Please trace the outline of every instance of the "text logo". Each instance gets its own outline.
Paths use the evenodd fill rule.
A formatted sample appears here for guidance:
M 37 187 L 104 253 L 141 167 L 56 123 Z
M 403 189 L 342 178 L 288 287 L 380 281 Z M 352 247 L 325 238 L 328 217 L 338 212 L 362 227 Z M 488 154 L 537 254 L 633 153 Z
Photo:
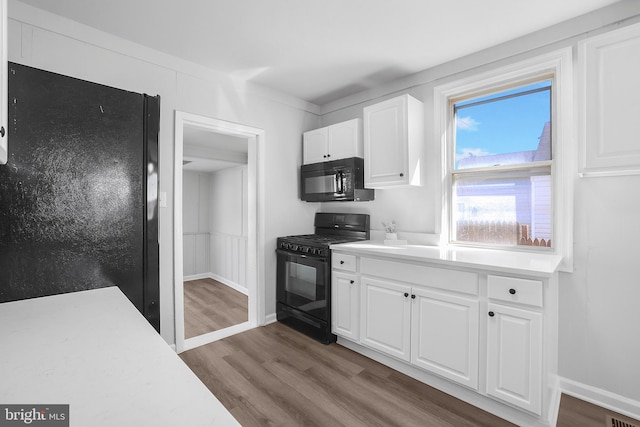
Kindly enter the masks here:
M 31 404 L 21 405 L 4 405 L 0 404 L 0 427 L 32 426 L 41 427 L 69 427 L 69 405 L 35 405 Z

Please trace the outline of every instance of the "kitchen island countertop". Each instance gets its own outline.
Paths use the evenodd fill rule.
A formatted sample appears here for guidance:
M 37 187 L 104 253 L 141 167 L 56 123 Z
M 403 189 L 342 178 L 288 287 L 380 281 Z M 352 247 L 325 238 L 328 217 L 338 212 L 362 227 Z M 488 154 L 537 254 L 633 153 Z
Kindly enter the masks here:
M 233 426 L 239 425 L 233 417 L 157 333 L 117 287 L 104 288 L 0 304 L 0 340 L 2 347 L 0 354 L 0 404 L 40 405 L 47 404 L 69 404 L 69 420 L 71 426 Z

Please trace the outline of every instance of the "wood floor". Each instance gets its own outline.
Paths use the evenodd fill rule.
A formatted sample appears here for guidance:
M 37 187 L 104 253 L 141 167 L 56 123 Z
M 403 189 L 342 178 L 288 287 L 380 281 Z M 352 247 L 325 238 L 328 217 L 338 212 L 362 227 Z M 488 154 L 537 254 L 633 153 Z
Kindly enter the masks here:
M 558 418 L 557 427 L 603 427 L 608 425 L 605 422 L 607 416 L 613 416 L 623 422 L 612 425 L 621 427 L 630 426 L 640 426 L 640 421 L 632 419 L 595 405 L 589 403 L 568 395 L 563 394 L 561 400 L 559 416 Z
M 279 323 L 255 329 L 182 353 L 181 357 L 222 403 L 243 426 L 443 426 L 487 426 L 496 427 L 513 425 L 488 413 L 447 395 L 411 378 L 336 344 L 325 346 Z
M 248 300 L 247 296 L 213 279 L 201 279 L 184 282 L 184 308 L 185 338 L 190 338 L 248 321 Z
M 337 344 L 325 346 L 279 323 L 258 328 L 182 353 L 181 357 L 212 392 L 243 426 L 430 426 L 437 427 L 488 426 L 497 427 L 514 425 L 507 422 L 356 353 Z M 605 427 L 605 414 L 611 412 L 563 394 L 561 401 L 558 427 Z M 633 421 L 620 415 L 621 420 Z

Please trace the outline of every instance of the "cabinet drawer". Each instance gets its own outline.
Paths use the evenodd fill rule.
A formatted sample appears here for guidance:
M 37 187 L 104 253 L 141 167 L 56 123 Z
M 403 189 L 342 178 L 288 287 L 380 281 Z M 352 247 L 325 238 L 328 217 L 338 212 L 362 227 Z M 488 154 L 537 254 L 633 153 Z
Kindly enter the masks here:
M 534 280 L 488 275 L 488 297 L 491 299 L 529 305 L 539 307 L 543 307 L 542 281 Z
M 428 266 L 361 257 L 361 273 L 430 287 L 464 293 L 474 295 L 478 295 L 478 276 L 476 273 L 452 270 Z
M 355 272 L 357 271 L 356 256 L 352 255 L 345 254 L 339 253 L 332 253 L 332 268 L 346 271 Z

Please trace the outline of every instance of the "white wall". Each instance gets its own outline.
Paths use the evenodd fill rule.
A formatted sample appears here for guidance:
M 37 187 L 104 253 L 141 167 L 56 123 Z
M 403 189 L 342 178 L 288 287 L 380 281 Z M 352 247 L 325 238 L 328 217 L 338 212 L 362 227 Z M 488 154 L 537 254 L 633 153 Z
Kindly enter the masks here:
M 247 164 L 208 173 L 191 171 L 183 171 L 183 275 L 186 280 L 209 277 L 226 284 L 244 293 L 248 293 L 247 282 L 248 216 L 248 197 Z
M 617 403 L 626 401 L 636 412 L 640 407 L 640 340 L 637 329 L 640 324 L 640 275 L 637 244 L 640 240 L 640 223 L 637 216 L 640 211 L 640 177 L 636 176 L 580 179 L 575 175 L 574 272 L 560 274 L 560 309 L 559 375 L 577 383 L 583 391 L 593 387 L 595 395 L 602 397 L 612 392 Z M 571 45 L 576 53 L 577 43 L 585 38 L 640 21 L 640 2 L 624 1 L 610 7 L 553 27 L 388 84 L 323 106 L 322 126 L 362 116 L 362 107 L 406 92 L 425 103 L 427 146 L 427 184 L 424 188 L 376 190 L 376 201 L 363 203 L 323 204 L 322 211 L 339 210 L 370 213 L 372 228 L 381 229 L 381 221 L 396 220 L 400 232 L 439 233 L 438 215 L 442 205 L 438 197 L 440 190 L 440 151 L 433 135 L 433 88 L 437 85 Z M 629 107 L 638 112 L 637 96 L 633 96 Z M 638 136 L 634 133 L 626 136 L 638 142 Z
M 247 164 L 210 173 L 183 171 L 183 275 L 186 280 L 209 277 L 228 285 L 248 295 L 247 278 L 248 221 L 248 183 L 247 179 L 248 169 Z
M 241 166 L 217 171 L 211 174 L 210 182 L 211 192 L 211 204 L 210 229 L 215 233 L 243 236 L 247 236 L 247 166 Z
M 247 165 L 217 171 L 211 174 L 210 181 L 210 228 L 212 232 L 211 239 L 211 272 L 216 279 L 246 292 L 247 285 L 246 281 L 247 235 L 248 230 L 247 217 L 248 194 Z
M 192 276 L 205 274 L 211 272 L 210 251 L 211 240 L 210 225 L 210 215 L 211 175 L 206 173 L 190 171 L 183 171 L 183 276 L 187 278 Z
M 173 220 L 174 111 L 179 110 L 256 127 L 265 130 L 265 217 L 266 224 L 264 250 L 266 262 L 258 268 L 264 271 L 266 285 L 266 314 L 275 313 L 275 241 L 278 235 L 312 232 L 315 206 L 305 204 L 298 199 L 298 167 L 301 163 L 301 133 L 318 126 L 317 107 L 287 96 L 149 49 L 18 2 L 9 0 L 8 55 L 10 61 L 127 90 L 161 96 L 159 156 L 159 192 L 167 192 L 167 206 L 159 211 L 161 333 L 166 342 L 173 343 L 175 339 L 174 323 Z

